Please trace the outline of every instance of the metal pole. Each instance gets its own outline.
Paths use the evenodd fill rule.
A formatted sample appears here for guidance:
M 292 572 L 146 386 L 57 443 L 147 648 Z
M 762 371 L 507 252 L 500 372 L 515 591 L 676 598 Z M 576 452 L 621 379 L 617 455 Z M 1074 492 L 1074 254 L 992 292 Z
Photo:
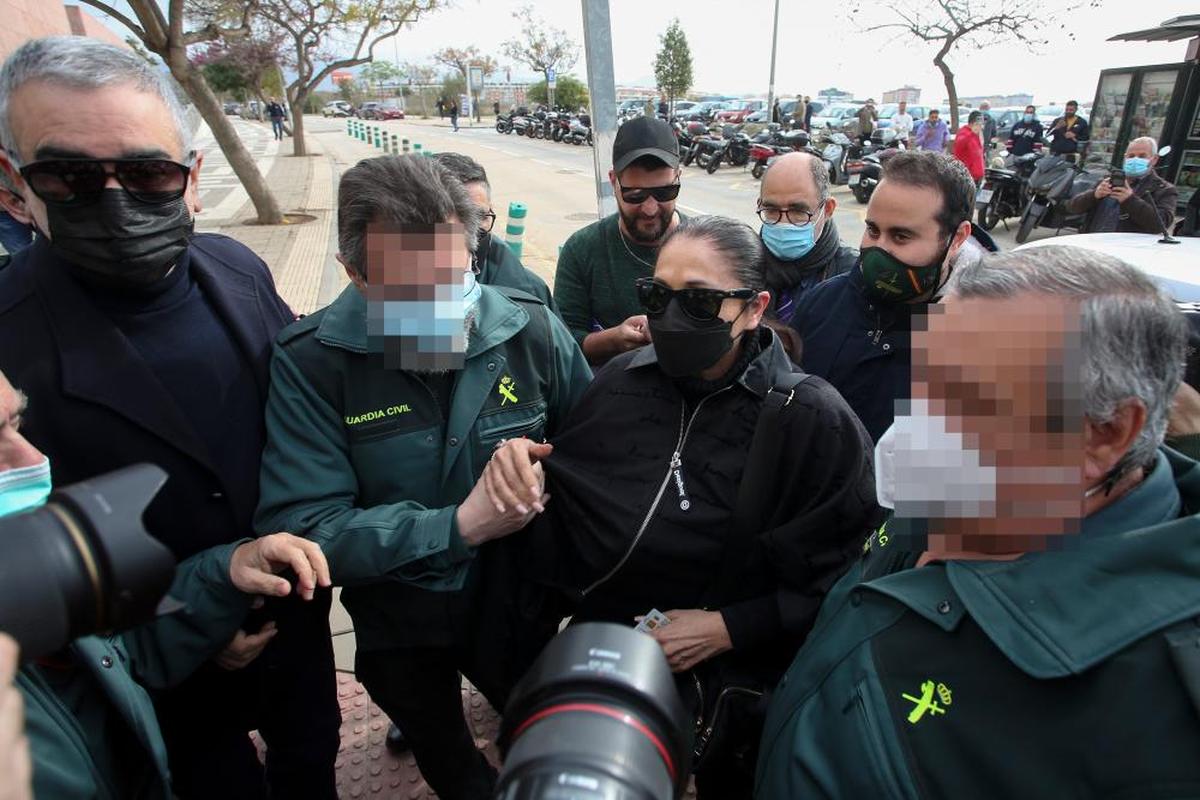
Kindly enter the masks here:
M 780 0 L 775 0 L 774 18 L 770 68 L 769 88 L 767 102 L 767 109 L 766 118 L 768 123 L 773 122 L 773 115 L 775 95 L 776 55 Z
M 599 218 L 603 218 L 617 212 L 617 205 L 607 173 L 611 170 L 613 143 L 617 127 L 615 85 L 612 54 L 612 38 L 608 0 L 582 0 L 585 53 L 589 88 L 594 145 L 593 151 L 596 192 Z

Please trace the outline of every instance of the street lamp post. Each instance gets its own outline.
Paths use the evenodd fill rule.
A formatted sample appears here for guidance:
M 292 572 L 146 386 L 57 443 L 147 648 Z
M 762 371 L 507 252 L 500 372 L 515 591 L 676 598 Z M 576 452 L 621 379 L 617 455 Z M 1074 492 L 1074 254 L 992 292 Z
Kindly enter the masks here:
M 766 113 L 766 117 L 768 124 L 773 121 L 773 115 L 775 96 L 776 55 L 779 12 L 779 0 L 775 0 L 774 17 L 771 55 L 769 85 Z

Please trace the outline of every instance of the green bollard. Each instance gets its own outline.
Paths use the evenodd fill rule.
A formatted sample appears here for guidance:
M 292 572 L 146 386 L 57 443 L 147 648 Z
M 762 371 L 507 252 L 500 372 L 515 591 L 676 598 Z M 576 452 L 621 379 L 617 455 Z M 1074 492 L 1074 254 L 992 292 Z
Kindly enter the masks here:
M 414 155 L 420 155 L 422 151 L 422 145 L 419 143 L 413 143 L 412 147 Z
M 511 202 L 508 211 L 508 219 L 505 232 L 505 241 L 519 260 L 522 254 L 527 208 L 524 204 L 517 202 Z
M 398 141 L 398 136 L 395 134 L 391 134 L 391 152 L 394 156 L 399 154 Z
M 380 129 L 377 127 L 374 133 L 374 145 L 377 149 L 382 146 L 381 137 L 386 139 L 386 135 L 381 133 Z
M 348 118 L 347 119 L 347 133 L 350 134 L 352 133 L 352 120 Z
M 410 151 L 410 142 L 406 137 L 402 141 L 402 153 L 407 155 Z

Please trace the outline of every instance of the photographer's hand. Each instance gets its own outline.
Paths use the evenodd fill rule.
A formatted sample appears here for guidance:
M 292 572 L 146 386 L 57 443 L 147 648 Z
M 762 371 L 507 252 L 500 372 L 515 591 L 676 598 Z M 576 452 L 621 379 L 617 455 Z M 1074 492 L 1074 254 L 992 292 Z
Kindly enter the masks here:
M 25 733 L 25 721 L 22 695 L 13 684 L 19 664 L 18 644 L 6 634 L 0 633 L 0 800 L 32 800 L 32 764 L 28 740 Z

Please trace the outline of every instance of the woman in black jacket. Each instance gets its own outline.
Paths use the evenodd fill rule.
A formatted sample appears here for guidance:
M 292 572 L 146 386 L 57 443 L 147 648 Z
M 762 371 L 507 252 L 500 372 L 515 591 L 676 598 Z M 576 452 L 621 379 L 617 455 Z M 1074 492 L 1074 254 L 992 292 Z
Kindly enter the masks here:
M 809 631 L 824 594 L 847 567 L 876 521 L 871 440 L 845 401 L 821 378 L 799 375 L 777 336 L 762 320 L 770 299 L 765 287 L 762 245 L 752 228 L 720 216 L 684 220 L 661 249 L 653 277 L 638 282 L 653 344 L 617 357 L 601 369 L 551 445 L 513 439 L 498 448 L 485 475 L 494 504 L 541 507 L 541 489 L 530 464 L 543 463 L 548 501 L 531 530 L 525 565 L 540 581 L 566 594 L 573 621 L 607 621 L 630 625 L 653 608 L 665 612 L 671 622 L 653 631 L 698 721 L 696 786 L 702 798 L 750 798 L 763 692 L 773 687 Z M 747 462 L 771 390 L 777 408 L 754 448 L 758 465 Z

